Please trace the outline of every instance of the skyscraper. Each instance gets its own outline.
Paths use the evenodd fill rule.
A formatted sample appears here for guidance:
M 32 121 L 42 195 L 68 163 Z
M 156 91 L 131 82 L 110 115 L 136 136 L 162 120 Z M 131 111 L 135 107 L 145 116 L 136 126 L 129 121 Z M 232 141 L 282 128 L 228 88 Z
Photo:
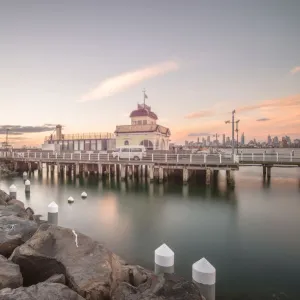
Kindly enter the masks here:
M 222 144 L 224 147 L 226 142 L 225 138 L 226 138 L 224 133 L 223 135 L 222 138 L 223 136 L 222 142 Z
M 270 135 L 268 135 L 267 142 L 268 145 L 271 145 L 272 143 L 272 139 Z
M 207 139 L 207 144 L 210 145 L 210 136 L 208 136 Z
M 241 136 L 241 145 L 245 145 L 245 138 L 244 131 Z

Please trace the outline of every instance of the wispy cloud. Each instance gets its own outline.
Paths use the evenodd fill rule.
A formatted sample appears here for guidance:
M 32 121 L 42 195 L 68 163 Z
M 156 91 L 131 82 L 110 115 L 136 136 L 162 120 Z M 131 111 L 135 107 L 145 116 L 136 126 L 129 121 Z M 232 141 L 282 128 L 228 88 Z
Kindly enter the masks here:
M 259 118 L 261 119 L 257 119 L 256 121 L 261 122 L 263 122 L 271 120 L 270 118 Z
M 99 100 L 119 93 L 129 88 L 138 84 L 143 81 L 171 72 L 179 69 L 179 64 L 175 61 L 168 61 L 143 68 L 128 72 L 112 77 L 108 78 L 104 80 L 96 87 L 87 93 L 83 95 L 79 102 L 84 102 L 88 101 Z
M 212 134 L 204 132 L 200 132 L 198 133 L 191 133 L 187 135 L 190 136 L 198 136 L 196 137 L 201 136 L 209 136 Z
M 6 130 L 9 129 L 9 135 L 22 135 L 26 133 L 38 133 L 51 131 L 55 129 L 55 125 L 51 124 L 44 124 L 46 125 L 38 126 L 32 126 L 12 125 L 0 125 L 0 135 L 2 134 L 6 134 Z
M 291 69 L 290 73 L 294 75 L 295 74 L 299 72 L 300 72 L 300 66 L 298 66 L 294 67 L 293 69 Z
M 204 110 L 202 111 L 195 112 L 185 115 L 186 120 L 187 119 L 193 119 L 200 118 L 209 117 L 214 115 L 214 112 L 210 110 Z

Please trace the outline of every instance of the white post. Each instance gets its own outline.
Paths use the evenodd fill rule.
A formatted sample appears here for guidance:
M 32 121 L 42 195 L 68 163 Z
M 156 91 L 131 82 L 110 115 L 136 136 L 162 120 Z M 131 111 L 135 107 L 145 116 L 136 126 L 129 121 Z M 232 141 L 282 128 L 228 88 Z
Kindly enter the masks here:
M 204 154 L 204 163 L 206 163 L 206 154 Z
M 254 161 L 254 153 L 252 153 L 252 161 Z
M 190 163 L 192 163 L 192 154 L 190 154 Z
M 292 156 L 292 151 L 290 154 L 290 161 L 292 162 L 293 161 Z
M 42 151 L 40 154 L 40 159 L 42 159 Z
M 52 202 L 48 205 L 48 223 L 55 225 L 59 224 L 58 223 L 58 206 L 54 201 Z
M 13 183 L 9 188 L 9 194 L 11 198 L 16 199 L 17 193 L 17 189 L 15 185 Z
M 152 157 L 152 161 L 153 163 L 154 154 L 153 156 L 153 152 L 151 156 Z
M 90 161 L 90 154 L 89 152 L 88 160 Z
M 265 161 L 265 153 L 263 153 L 263 161 Z
M 276 154 L 277 158 L 277 163 L 279 160 L 279 156 L 278 151 Z
M 109 161 L 109 152 L 107 155 L 107 161 Z
M 63 161 L 65 158 L 65 153 L 63 153 Z
M 71 153 L 71 160 L 73 160 L 73 153 Z
M 57 152 L 55 156 L 55 157 L 57 161 Z
M 220 163 L 222 163 L 222 156 L 223 155 L 219 154 Z
M 243 161 L 243 152 L 241 152 L 241 161 Z
M 35 151 L 35 158 L 37 157 L 36 153 L 37 154 Z
M 23 180 L 25 181 L 28 177 L 28 175 L 26 171 L 24 171 L 23 174 Z
M 30 184 L 31 184 L 29 180 L 27 179 L 25 182 L 25 193 L 30 193 Z
M 215 291 L 216 273 L 216 269 L 204 258 L 203 258 L 193 264 L 192 269 L 192 277 L 194 282 L 199 286 L 201 293 L 205 298 L 207 300 L 214 300 L 215 298 Z
M 167 154 L 165 154 L 165 162 L 167 162 L 168 161 L 167 156 Z
M 165 244 L 163 244 L 155 250 L 155 274 L 166 273 L 170 273 L 170 274 L 174 273 L 174 252 Z
M 100 153 L 98 153 L 97 159 L 99 162 L 100 158 Z
M 179 160 L 179 154 L 177 154 L 177 164 Z
M 48 151 L 48 160 L 50 157 L 50 153 Z
M 80 154 L 79 158 L 81 161 L 81 151 Z

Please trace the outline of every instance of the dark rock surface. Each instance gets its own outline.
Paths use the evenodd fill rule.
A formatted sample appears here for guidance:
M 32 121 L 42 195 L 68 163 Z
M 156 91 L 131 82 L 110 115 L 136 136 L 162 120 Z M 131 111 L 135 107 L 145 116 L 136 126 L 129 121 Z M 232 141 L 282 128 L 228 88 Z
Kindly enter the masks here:
M 0 205 L 5 205 L 11 198 L 7 193 L 0 189 Z
M 22 244 L 28 240 L 37 230 L 38 226 L 35 222 L 27 220 L 28 219 L 23 219 L 14 215 L 4 216 L 0 217 L 0 254 L 6 257 L 10 256 L 16 247 Z
M 19 200 L 13 199 L 10 200 L 6 203 L 9 205 L 17 205 L 19 206 L 25 210 L 25 206 L 23 202 Z
M 20 270 L 19 266 L 8 260 L 4 257 L 0 255 L 0 290 L 4 288 L 16 288 L 22 286 L 23 282 L 23 279 Z
M 8 288 L 0 290 L 0 299 L 3 300 L 85 300 L 79 295 L 70 289 L 66 286 L 58 283 L 50 283 L 45 282 L 34 285 L 28 287 L 20 287 L 16 289 L 10 289 Z

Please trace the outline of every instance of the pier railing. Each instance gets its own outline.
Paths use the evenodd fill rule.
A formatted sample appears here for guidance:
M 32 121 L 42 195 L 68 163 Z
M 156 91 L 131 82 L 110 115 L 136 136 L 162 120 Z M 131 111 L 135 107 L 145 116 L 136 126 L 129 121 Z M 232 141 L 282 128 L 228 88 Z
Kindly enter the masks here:
M 291 164 L 293 163 L 300 164 L 300 155 L 293 152 L 287 153 L 280 153 L 276 152 L 272 153 L 266 153 L 262 152 L 264 153 L 241 153 L 239 154 L 239 158 L 240 164 L 249 164 L 253 163 L 266 164 L 272 163 L 277 164 Z
M 146 156 L 140 157 L 131 153 L 131 155 L 125 158 L 120 157 L 111 153 L 104 154 L 98 153 L 57 153 L 38 151 L 40 152 L 1 152 L 0 157 L 10 159 L 36 161 L 66 161 L 98 163 L 103 162 L 114 162 L 114 163 L 127 161 L 139 163 L 161 163 L 184 164 L 216 164 L 214 165 L 223 164 L 239 164 L 239 157 L 236 155 L 232 156 L 231 154 L 177 154 L 147 153 Z

